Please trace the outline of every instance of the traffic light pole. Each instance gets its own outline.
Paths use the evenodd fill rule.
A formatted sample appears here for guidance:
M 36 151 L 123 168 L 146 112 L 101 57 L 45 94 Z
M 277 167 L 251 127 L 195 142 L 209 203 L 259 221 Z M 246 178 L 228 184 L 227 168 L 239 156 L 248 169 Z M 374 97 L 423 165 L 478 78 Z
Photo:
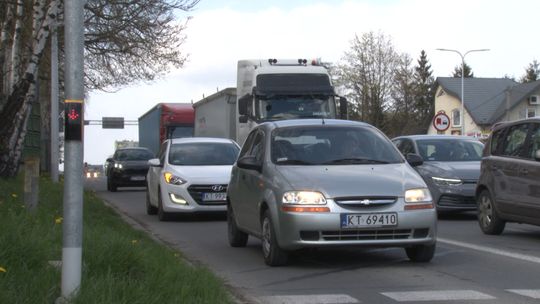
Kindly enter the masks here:
M 65 169 L 63 215 L 63 235 L 61 297 L 68 300 L 77 295 L 80 288 L 82 261 L 83 197 L 83 148 L 84 94 L 83 75 L 84 59 L 83 0 L 64 1 L 65 57 Z

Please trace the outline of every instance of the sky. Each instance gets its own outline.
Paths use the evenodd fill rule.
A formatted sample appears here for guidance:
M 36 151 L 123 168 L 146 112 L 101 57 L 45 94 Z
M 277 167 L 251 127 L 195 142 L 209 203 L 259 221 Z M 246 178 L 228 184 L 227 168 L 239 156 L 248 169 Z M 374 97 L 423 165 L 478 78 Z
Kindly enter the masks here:
M 179 19 L 184 20 L 191 15 L 186 31 L 187 39 L 182 50 L 190 56 L 183 69 L 175 70 L 153 83 L 136 83 L 120 89 L 114 93 L 90 92 L 85 103 L 85 120 L 99 120 L 103 117 L 123 117 L 127 120 L 136 120 L 159 102 L 195 102 L 224 88 L 236 86 L 236 64 L 239 59 L 268 58 L 320 58 L 325 62 L 339 63 L 355 37 L 371 31 L 388 36 L 398 52 L 408 54 L 416 62 L 422 50 L 426 51 L 434 77 L 449 77 L 456 66 L 461 65 L 461 58 L 457 53 L 437 51 L 437 48 L 455 49 L 462 53 L 474 49 L 489 49 L 489 52 L 471 52 L 464 58 L 476 77 L 500 78 L 508 76 L 518 79 L 525 74 L 526 67 L 534 60 L 540 60 L 540 42 L 536 34 L 538 20 L 536 16 L 540 10 L 540 1 L 534 0 L 499 1 L 495 0 L 442 1 L 438 0 L 310 0 L 202 0 L 192 11 L 179 13 Z M 127 126 L 123 129 L 103 129 L 98 125 L 85 126 L 84 136 L 84 160 L 90 164 L 102 164 L 108 156 L 114 154 L 114 140 L 138 140 L 138 126 Z

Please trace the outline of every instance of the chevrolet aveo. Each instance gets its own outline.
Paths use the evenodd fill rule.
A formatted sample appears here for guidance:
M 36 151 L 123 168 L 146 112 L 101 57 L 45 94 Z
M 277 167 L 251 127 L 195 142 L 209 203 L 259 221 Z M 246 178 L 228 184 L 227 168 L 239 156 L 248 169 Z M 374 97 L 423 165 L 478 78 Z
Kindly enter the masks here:
M 422 158 L 415 154 L 409 154 L 406 160 L 387 137 L 376 128 L 365 123 L 337 120 L 306 119 L 267 122 L 256 127 L 249 135 L 232 170 L 227 196 L 228 241 L 232 247 L 246 247 L 249 234 L 262 240 L 262 250 L 265 262 L 271 266 L 286 264 L 289 251 L 307 247 L 354 245 L 403 247 L 410 260 L 417 262 L 429 262 L 434 255 L 436 244 L 436 214 L 430 193 L 424 181 L 412 167 L 422 164 Z
M 194 137 L 168 140 L 163 143 L 158 158 L 149 160 L 150 168 L 147 175 L 147 187 L 146 204 L 147 214 L 157 214 L 160 221 L 164 221 L 170 219 L 172 215 L 180 213 L 213 212 L 226 212 L 226 192 L 232 166 L 238 156 L 239 146 L 231 139 Z

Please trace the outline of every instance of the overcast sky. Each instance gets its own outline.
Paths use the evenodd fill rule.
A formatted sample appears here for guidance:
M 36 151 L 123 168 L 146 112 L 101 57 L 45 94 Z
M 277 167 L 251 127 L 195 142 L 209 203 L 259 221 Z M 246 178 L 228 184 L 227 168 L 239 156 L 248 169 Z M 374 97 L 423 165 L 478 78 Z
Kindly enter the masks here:
M 415 63 L 421 51 L 425 49 L 435 77 L 450 76 L 455 66 L 461 63 L 461 57 L 455 53 L 436 51 L 437 48 L 457 49 L 463 53 L 467 50 L 489 48 L 488 52 L 469 53 L 466 58 L 467 64 L 472 67 L 475 77 L 501 78 L 506 75 L 519 79 L 525 72 L 525 68 L 534 60 L 540 60 L 540 40 L 535 33 L 539 23 L 540 1 L 458 0 L 448 1 L 430 0 L 383 0 L 371 1 L 351 0 L 347 1 L 331 0 L 226 0 L 202 0 L 194 10 L 181 15 L 182 20 L 192 15 L 186 32 L 187 40 L 183 50 L 189 54 L 189 60 L 184 67 L 151 84 L 134 84 L 115 93 L 91 92 L 86 102 L 85 119 L 97 120 L 103 117 L 123 117 L 127 120 L 136 120 L 156 104 L 162 102 L 195 102 L 219 89 L 236 86 L 236 64 L 239 59 L 266 58 L 321 58 L 326 62 L 339 63 L 355 34 L 360 36 L 368 31 L 381 32 L 390 37 L 397 51 L 411 55 Z M 102 164 L 107 157 L 114 153 L 114 140 L 138 140 L 138 126 L 126 126 L 123 130 L 105 129 L 95 125 L 85 126 L 85 161 L 91 164 Z

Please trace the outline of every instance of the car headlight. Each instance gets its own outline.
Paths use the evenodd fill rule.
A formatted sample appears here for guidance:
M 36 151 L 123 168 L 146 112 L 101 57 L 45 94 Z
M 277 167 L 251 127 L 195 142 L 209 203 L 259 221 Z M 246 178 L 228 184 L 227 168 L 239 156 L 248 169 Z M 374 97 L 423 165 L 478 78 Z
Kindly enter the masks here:
M 186 183 L 188 181 L 186 181 L 179 177 L 169 172 L 165 172 L 164 175 L 165 180 L 168 184 L 177 185 L 181 185 Z
M 114 163 L 114 168 L 120 169 L 124 168 L 123 167 L 121 163 Z
M 284 194 L 282 200 L 283 205 L 284 204 L 310 205 L 326 205 L 326 200 L 322 193 L 313 191 L 290 191 L 285 193 Z
M 461 179 L 449 178 L 435 177 L 431 177 L 431 178 L 435 184 L 442 186 L 448 186 L 453 185 L 451 186 L 459 185 L 463 184 L 463 181 Z
M 410 189 L 405 191 L 405 203 L 423 203 L 427 202 L 431 203 L 432 199 L 431 195 L 428 189 L 426 188 L 419 188 L 417 189 Z

